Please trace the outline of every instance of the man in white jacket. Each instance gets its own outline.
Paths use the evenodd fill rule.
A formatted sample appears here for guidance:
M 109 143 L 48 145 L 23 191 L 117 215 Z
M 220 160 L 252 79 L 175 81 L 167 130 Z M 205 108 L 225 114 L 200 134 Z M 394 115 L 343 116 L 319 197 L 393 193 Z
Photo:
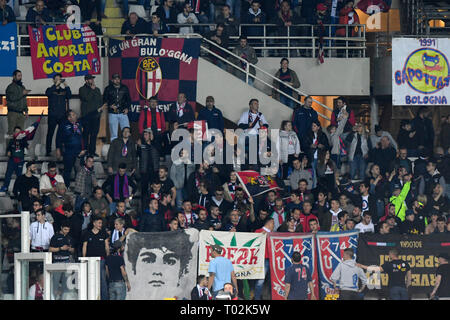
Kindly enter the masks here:
M 191 5 L 189 3 L 185 3 L 183 8 L 183 12 L 179 13 L 177 17 L 177 22 L 180 24 L 197 24 L 200 22 L 199 21 L 196 16 L 192 11 Z M 191 25 L 186 27 L 180 27 L 179 32 L 179 34 L 185 34 L 194 33 L 194 29 Z
M 334 271 L 331 276 L 331 280 L 333 281 L 334 289 L 337 290 L 337 282 L 339 282 L 339 300 L 361 300 L 362 298 L 360 294 L 366 287 L 367 279 L 365 274 L 363 270 L 356 266 L 356 262 L 353 258 L 354 252 L 351 248 L 344 249 L 343 260 Z M 359 290 L 358 280 L 361 280 L 362 286 Z
M 45 216 L 45 212 L 41 209 L 36 211 L 36 221 L 31 224 L 29 232 L 30 232 L 31 252 L 47 252 L 49 248 L 50 241 L 54 234 L 54 230 L 52 224 L 46 221 Z

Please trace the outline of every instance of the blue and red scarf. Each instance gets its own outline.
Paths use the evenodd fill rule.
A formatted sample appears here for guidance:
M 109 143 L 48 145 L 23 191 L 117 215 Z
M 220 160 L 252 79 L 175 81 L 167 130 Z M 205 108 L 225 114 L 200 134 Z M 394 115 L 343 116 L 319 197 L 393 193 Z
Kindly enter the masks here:
M 115 200 L 119 200 L 120 199 L 119 186 L 119 174 L 117 173 L 114 179 L 114 198 Z M 124 199 L 129 197 L 129 188 L 127 175 L 125 173 L 124 177 L 123 190 L 122 190 Z

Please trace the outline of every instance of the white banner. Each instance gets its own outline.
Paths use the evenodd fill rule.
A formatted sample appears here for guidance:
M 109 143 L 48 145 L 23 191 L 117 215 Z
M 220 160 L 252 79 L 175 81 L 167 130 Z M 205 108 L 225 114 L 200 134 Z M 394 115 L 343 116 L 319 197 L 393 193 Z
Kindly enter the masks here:
M 392 98 L 393 105 L 447 105 L 450 98 L 450 90 L 449 86 L 450 78 L 450 67 L 449 63 L 450 53 L 450 39 L 446 38 L 394 38 L 392 41 Z
M 222 247 L 222 255 L 227 258 L 232 262 L 237 279 L 264 279 L 265 275 L 264 264 L 266 240 L 266 235 L 261 233 L 227 232 L 202 230 L 200 233 L 199 256 L 199 275 L 208 275 L 209 264 L 212 259 L 211 254 L 211 246 L 216 244 Z

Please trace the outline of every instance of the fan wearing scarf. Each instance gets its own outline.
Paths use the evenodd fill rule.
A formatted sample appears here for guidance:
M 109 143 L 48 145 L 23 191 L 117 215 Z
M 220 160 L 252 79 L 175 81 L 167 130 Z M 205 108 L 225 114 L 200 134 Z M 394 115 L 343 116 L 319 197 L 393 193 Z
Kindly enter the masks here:
M 94 158 L 92 155 L 88 155 L 84 161 L 80 161 L 81 167 L 77 174 L 75 184 L 74 192 L 76 196 L 75 205 L 75 211 L 79 211 L 82 203 L 88 201 L 89 197 L 92 193 L 93 189 L 97 186 L 97 181 L 95 177 L 95 173 L 93 169 L 94 163 Z
M 8 160 L 7 169 L 5 176 L 4 184 L 0 190 L 0 192 L 5 192 L 8 190 L 11 178 L 13 173 L 15 172 L 17 178 L 22 174 L 24 162 L 25 150 L 28 146 L 28 141 L 32 140 L 41 119 L 40 117 L 33 125 L 23 131 L 20 126 L 15 126 L 13 134 L 13 138 L 9 141 L 7 149 Z
M 125 243 L 126 239 L 126 238 L 130 233 L 137 232 L 136 230 L 130 227 L 126 226 L 127 223 L 124 218 L 120 217 L 122 218 L 116 218 L 113 220 L 113 224 L 114 228 L 112 229 L 111 230 L 111 242 L 114 242 L 113 243 L 118 240 L 122 242 L 123 243 Z M 126 217 L 130 218 L 130 222 L 132 218 L 126 214 L 123 216 Z
M 117 173 L 109 176 L 103 185 L 103 189 L 105 193 L 107 199 L 110 205 L 111 212 L 115 212 L 116 204 L 117 202 L 122 201 L 128 204 L 132 195 L 129 190 L 129 187 L 131 187 L 134 193 L 137 189 L 135 182 L 134 184 L 134 179 L 126 173 L 127 169 L 127 165 L 124 163 L 119 164 L 119 169 Z
M 64 181 L 63 177 L 59 174 L 58 174 L 56 162 L 51 161 L 48 165 L 48 171 L 42 175 L 39 182 L 40 182 L 40 190 L 43 195 L 48 196 L 49 196 L 51 192 L 55 192 L 56 190 L 56 185 L 59 181 L 59 183 L 64 183 Z
M 70 109 L 67 114 L 67 121 L 61 126 L 59 126 L 56 138 L 56 155 L 59 159 L 61 155 L 61 151 L 63 151 L 63 156 L 64 168 L 63 177 L 67 188 L 70 186 L 70 182 L 72 170 L 74 168 L 77 158 L 83 156 L 86 152 L 83 139 L 83 127 L 79 121 L 78 123 L 78 115 Z
M 124 127 L 122 130 L 122 138 L 117 138 L 112 141 L 107 157 L 107 162 L 108 170 L 109 174 L 117 173 L 120 164 L 125 163 L 127 168 L 131 175 L 135 172 L 137 165 L 136 150 L 136 146 L 134 141 L 130 138 L 131 134 L 131 131 L 129 127 Z
M 126 212 L 126 206 L 124 201 L 118 201 L 116 207 L 116 211 L 111 215 L 107 218 L 106 227 L 108 231 L 108 233 L 114 233 L 116 223 L 116 219 L 122 219 L 123 221 L 121 231 L 123 228 L 123 232 L 128 228 L 132 226 L 132 223 L 131 218 Z M 114 241 L 118 239 L 112 239 Z

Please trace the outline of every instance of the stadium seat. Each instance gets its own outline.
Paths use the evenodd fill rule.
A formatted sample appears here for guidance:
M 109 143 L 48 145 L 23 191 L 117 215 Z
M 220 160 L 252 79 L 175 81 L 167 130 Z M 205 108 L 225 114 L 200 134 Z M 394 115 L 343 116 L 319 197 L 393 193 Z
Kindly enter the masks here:
M 94 169 L 95 175 L 97 179 L 103 178 L 104 180 L 107 176 L 107 174 L 106 174 L 103 166 L 101 162 L 94 162 Z
M 36 144 L 34 150 L 34 154 L 37 159 L 38 160 L 42 161 L 45 160 L 49 160 L 53 158 L 51 157 L 47 157 L 46 154 L 46 146 L 43 144 Z
M 7 162 L 0 162 L 0 178 L 4 178 L 6 173 L 7 167 Z
M 107 156 L 109 149 L 110 145 L 108 144 L 106 144 L 102 146 L 101 156 L 105 159 L 107 158 Z
M 13 202 L 10 197 L 0 197 L 0 213 L 1 213 L 13 210 L 14 208 Z
M 19 11 L 20 15 L 17 18 L 17 20 L 21 21 L 25 21 L 26 19 L 27 12 L 28 10 L 26 6 L 24 5 L 20 5 L 19 7 Z
M 151 8 L 150 13 L 150 17 L 155 11 L 156 13 L 156 9 L 157 10 L 159 6 L 157 5 L 153 5 Z
M 47 172 L 48 170 L 48 162 L 42 162 L 41 169 L 41 175 Z
M 9 193 L 12 194 L 15 181 L 15 179 L 11 179 L 10 184 L 8 190 Z
M 135 12 L 138 16 L 138 17 L 142 18 L 147 21 L 149 20 L 146 12 L 144 6 L 140 5 L 130 5 L 129 12 L 130 13 Z

